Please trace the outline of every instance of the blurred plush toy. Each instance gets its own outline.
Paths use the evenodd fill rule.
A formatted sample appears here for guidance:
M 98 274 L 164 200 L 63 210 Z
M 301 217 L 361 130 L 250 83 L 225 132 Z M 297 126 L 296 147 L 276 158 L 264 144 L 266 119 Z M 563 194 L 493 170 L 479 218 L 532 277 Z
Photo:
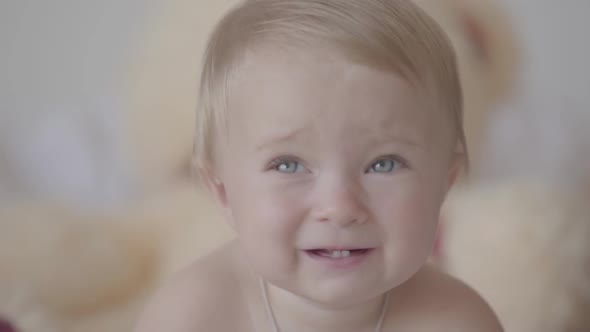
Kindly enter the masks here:
M 512 28 L 512 21 L 504 7 L 494 0 L 416 0 L 429 14 L 435 18 L 450 38 L 456 50 L 464 97 L 464 128 L 468 145 L 469 167 L 471 171 L 480 167 L 483 151 L 487 144 L 491 120 L 504 101 L 511 98 L 520 66 L 520 50 L 518 46 L 518 39 Z M 437 262 L 439 253 L 446 240 L 443 235 L 439 235 L 431 261 Z M 472 176 L 461 176 L 457 182 L 461 183 L 466 182 Z M 444 217 L 439 228 L 444 231 Z
M 152 17 L 138 59 L 131 68 L 133 78 L 130 94 L 132 104 L 125 120 L 131 125 L 125 133 L 131 142 L 129 153 L 132 157 L 141 179 L 148 179 L 156 175 L 161 177 L 189 173 L 195 125 L 196 96 L 200 78 L 199 68 L 207 37 L 218 17 L 234 3 L 239 0 L 206 0 L 204 1 L 172 1 L 160 2 L 152 11 L 157 14 Z
M 156 249 L 147 238 L 127 229 L 128 225 L 118 225 L 102 218 L 95 218 L 79 214 L 52 204 L 29 202 L 4 208 L 0 212 L 0 314 L 20 331 L 63 331 L 63 324 L 74 316 L 78 317 L 124 301 L 134 296 L 151 281 L 156 262 Z
M 217 215 L 207 197 L 193 186 L 178 184 L 115 215 L 82 214 L 67 208 L 45 203 L 39 204 L 27 203 L 0 210 L 0 316 L 21 332 L 69 332 L 130 331 L 146 296 L 173 272 L 181 268 L 198 255 L 210 250 L 230 237 L 231 233 Z
M 510 98 L 513 92 L 520 66 L 520 50 L 518 46 L 518 39 L 513 28 L 511 18 L 505 8 L 494 0 L 416 0 L 430 15 L 434 17 L 447 33 L 457 52 L 459 68 L 464 92 L 464 123 L 471 163 L 475 168 L 479 164 L 482 147 L 488 136 L 488 128 L 491 116 L 504 101 Z
M 590 121 L 588 87 L 590 46 L 581 42 L 588 27 L 587 14 L 590 9 L 588 2 L 571 2 L 566 5 L 532 0 L 513 1 L 503 0 L 503 4 L 511 13 L 514 27 L 520 37 L 520 45 L 526 60 L 521 62 L 522 68 L 517 70 L 513 95 L 493 114 L 487 141 L 479 150 L 478 165 L 474 168 L 475 180 L 453 191 L 445 207 L 440 263 L 453 274 L 464 280 L 483 295 L 496 311 L 508 332 L 575 332 L 590 331 L 590 231 L 590 164 L 587 128 Z M 554 23 L 546 24 L 549 15 Z
M 232 234 L 219 219 L 206 195 L 196 187 L 189 171 L 192 148 L 193 122 L 198 62 L 206 34 L 215 19 L 229 3 L 214 0 L 188 4 L 184 2 L 148 3 L 152 7 L 129 11 L 133 18 L 98 21 L 95 11 L 75 7 L 78 27 L 64 31 L 52 25 L 42 34 L 49 40 L 73 40 L 56 56 L 41 49 L 30 52 L 45 56 L 37 62 L 51 67 L 38 72 L 57 72 L 64 66 L 63 76 L 39 77 L 32 86 L 16 84 L 22 81 L 15 70 L 14 82 L 19 94 L 27 95 L 26 102 L 0 108 L 0 320 L 2 329 L 14 328 L 19 332 L 117 332 L 130 331 L 146 296 L 165 279 L 197 256 L 227 240 Z M 9 20 L 8 24 L 45 22 L 30 11 L 24 11 L 19 20 Z M 104 48 L 109 50 L 125 70 L 113 71 L 106 58 L 99 56 Z M 127 47 L 124 53 L 109 43 L 131 35 L 131 29 L 137 35 L 121 44 Z M 91 53 L 87 48 L 84 31 L 96 28 Z M 77 77 L 83 73 L 78 86 L 71 86 L 70 76 Z M 25 29 L 14 40 L 29 40 Z M 123 30 L 115 36 L 109 36 L 117 27 Z M 49 43 L 31 43 L 40 49 Z M 106 9 L 111 4 L 105 2 L 101 8 Z
M 455 191 L 446 205 L 445 216 L 448 220 L 445 229 L 445 244 L 442 257 L 445 268 L 472 286 L 486 298 L 497 313 L 507 332 L 577 332 L 590 331 L 590 244 L 590 208 L 587 189 L 579 190 L 580 186 L 550 183 L 544 179 L 531 179 L 476 186 Z

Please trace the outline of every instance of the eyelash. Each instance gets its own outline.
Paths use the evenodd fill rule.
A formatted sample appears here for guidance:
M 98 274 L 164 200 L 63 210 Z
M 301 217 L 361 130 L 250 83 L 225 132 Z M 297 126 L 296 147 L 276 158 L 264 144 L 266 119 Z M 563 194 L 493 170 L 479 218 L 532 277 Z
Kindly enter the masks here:
M 403 158 L 397 155 L 384 155 L 386 156 L 381 156 L 373 160 L 369 165 L 366 170 L 366 173 L 370 173 L 372 166 L 376 163 L 380 161 L 386 160 L 390 160 L 396 163 L 401 163 L 400 168 L 402 169 L 409 168 L 409 165 L 407 161 Z M 387 174 L 391 172 L 389 172 L 384 173 Z M 378 173 L 380 172 L 375 172 Z
M 279 157 L 274 159 L 269 163 L 268 170 L 277 170 L 277 167 L 285 163 L 293 162 L 301 164 L 301 162 L 298 158 L 290 156 L 282 156 L 284 157 Z

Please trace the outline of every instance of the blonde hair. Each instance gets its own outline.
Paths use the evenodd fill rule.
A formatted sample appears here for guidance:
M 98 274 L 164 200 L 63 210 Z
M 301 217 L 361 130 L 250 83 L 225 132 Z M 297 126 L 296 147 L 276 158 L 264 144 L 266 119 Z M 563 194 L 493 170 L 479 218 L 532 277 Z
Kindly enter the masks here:
M 312 52 L 316 49 L 333 49 L 340 55 L 353 62 L 393 71 L 411 82 L 423 85 L 433 94 L 437 102 L 450 112 L 461 148 L 466 149 L 462 120 L 462 95 L 453 48 L 441 28 L 423 11 L 409 0 L 250 0 L 242 3 L 229 12 L 217 25 L 210 37 L 204 58 L 197 114 L 197 134 L 195 140 L 195 163 L 198 168 L 209 168 L 213 166 L 215 136 L 225 125 L 230 81 L 248 50 L 265 45 Z

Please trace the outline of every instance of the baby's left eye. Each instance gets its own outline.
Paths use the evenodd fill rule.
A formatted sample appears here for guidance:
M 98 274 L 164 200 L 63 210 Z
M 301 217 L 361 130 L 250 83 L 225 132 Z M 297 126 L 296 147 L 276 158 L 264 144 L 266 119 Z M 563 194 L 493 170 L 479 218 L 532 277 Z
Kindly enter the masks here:
M 404 163 L 401 161 L 393 157 L 389 157 L 385 158 L 381 158 L 377 160 L 371 165 L 367 171 L 369 173 L 390 173 L 400 168 L 404 167 Z

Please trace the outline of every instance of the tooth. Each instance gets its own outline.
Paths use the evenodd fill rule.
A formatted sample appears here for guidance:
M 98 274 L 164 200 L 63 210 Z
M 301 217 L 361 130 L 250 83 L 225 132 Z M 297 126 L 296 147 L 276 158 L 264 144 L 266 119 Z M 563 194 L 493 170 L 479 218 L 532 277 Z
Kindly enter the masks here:
M 330 257 L 335 258 L 349 257 L 351 253 L 350 252 L 349 250 L 334 250 L 330 252 Z

